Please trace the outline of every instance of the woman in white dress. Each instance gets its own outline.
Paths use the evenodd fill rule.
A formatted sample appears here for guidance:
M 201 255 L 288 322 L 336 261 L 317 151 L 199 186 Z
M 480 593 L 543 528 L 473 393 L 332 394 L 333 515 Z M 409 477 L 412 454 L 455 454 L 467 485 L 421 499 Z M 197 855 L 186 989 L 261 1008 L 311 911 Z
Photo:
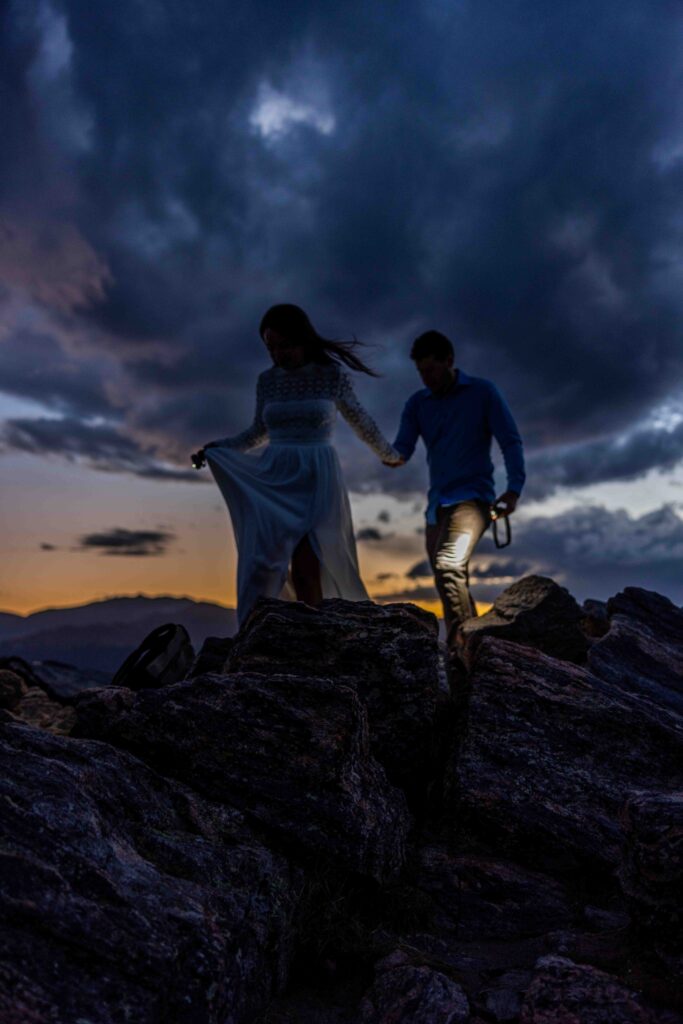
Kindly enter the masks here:
M 208 443 L 202 451 L 229 508 L 238 550 L 238 622 L 243 623 L 260 596 L 281 597 L 289 575 L 298 599 L 317 606 L 323 598 L 369 599 L 359 574 L 351 511 L 338 457 L 330 439 L 337 410 L 386 465 L 396 465 L 402 460 L 358 401 L 350 378 L 342 366 L 374 375 L 355 353 L 356 342 L 329 341 L 318 334 L 302 308 L 285 303 L 267 310 L 259 331 L 275 365 L 259 375 L 256 392 L 256 410 L 252 425 L 241 434 Z M 246 454 L 267 442 L 259 454 Z

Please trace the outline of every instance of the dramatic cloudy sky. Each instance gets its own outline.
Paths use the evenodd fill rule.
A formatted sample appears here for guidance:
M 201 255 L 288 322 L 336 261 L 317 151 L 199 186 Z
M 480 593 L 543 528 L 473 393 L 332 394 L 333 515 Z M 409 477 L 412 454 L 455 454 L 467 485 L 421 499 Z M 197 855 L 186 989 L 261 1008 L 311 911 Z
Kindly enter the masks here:
M 268 363 L 256 329 L 264 309 L 277 300 L 301 303 L 323 333 L 363 338 L 381 381 L 359 380 L 358 392 L 388 435 L 393 435 L 403 401 L 419 384 L 407 355 L 415 333 L 434 326 L 453 337 L 460 366 L 495 380 L 509 400 L 527 444 L 529 481 L 514 522 L 514 546 L 499 554 L 486 539 L 477 558 L 476 595 L 483 602 L 527 570 L 552 573 L 580 597 L 604 597 L 630 583 L 648 586 L 683 602 L 683 11 L 678 0 L 422 0 L 335 4 L 158 0 L 9 0 L 0 13 L 0 467 L 2 471 L 0 608 L 22 611 L 120 593 L 183 594 L 231 603 L 234 599 L 234 547 L 225 511 L 211 482 L 189 469 L 188 452 L 206 440 L 243 429 L 251 417 L 255 376 Z M 388 472 L 342 424 L 337 437 L 353 499 L 364 576 L 372 593 L 433 599 L 421 537 L 425 468 L 422 450 L 405 470 Z

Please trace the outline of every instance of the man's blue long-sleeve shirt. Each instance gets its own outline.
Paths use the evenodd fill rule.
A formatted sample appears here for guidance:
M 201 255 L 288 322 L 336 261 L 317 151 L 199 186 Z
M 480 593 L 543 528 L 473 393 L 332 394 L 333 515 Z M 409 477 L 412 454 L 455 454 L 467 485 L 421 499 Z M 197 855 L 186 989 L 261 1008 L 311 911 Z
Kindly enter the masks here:
M 458 370 L 453 386 L 444 395 L 436 396 L 426 387 L 411 396 L 405 405 L 394 447 L 407 461 L 413 453 L 418 439 L 422 437 L 426 447 L 430 476 L 430 485 L 427 512 L 427 523 L 436 523 L 438 506 L 455 504 L 462 501 L 476 499 L 492 504 L 495 500 L 491 441 L 494 436 L 503 452 L 509 489 L 520 494 L 525 480 L 524 459 L 521 437 L 508 406 L 493 383 Z

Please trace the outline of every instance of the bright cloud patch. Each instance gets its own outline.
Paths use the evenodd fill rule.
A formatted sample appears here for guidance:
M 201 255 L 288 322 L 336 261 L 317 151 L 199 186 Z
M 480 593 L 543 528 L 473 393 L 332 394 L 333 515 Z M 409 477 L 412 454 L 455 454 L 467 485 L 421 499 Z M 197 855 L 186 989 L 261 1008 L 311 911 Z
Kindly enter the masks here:
M 333 115 L 313 102 L 301 102 L 275 90 L 267 84 L 262 84 L 256 104 L 250 116 L 250 124 L 266 139 L 277 139 L 285 135 L 296 125 L 306 125 L 315 129 L 325 135 L 330 135 L 334 130 L 336 121 Z

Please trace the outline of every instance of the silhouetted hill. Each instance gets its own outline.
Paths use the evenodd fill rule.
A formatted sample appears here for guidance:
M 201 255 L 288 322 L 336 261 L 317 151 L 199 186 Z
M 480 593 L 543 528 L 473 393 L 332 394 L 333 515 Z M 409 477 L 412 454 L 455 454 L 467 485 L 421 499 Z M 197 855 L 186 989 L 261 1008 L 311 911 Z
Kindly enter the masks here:
M 10 613 L 0 612 L 0 643 L 5 637 L 14 635 L 22 629 L 22 626 L 26 623 L 27 618 L 16 614 Z
M 199 648 L 207 636 L 231 636 L 236 630 L 236 611 L 208 602 L 196 602 L 189 598 L 114 597 L 74 608 L 49 609 L 24 616 L 0 612 L 0 657 L 17 656 L 29 661 L 57 660 L 85 669 L 93 669 L 111 674 L 152 629 L 166 622 L 180 623 L 187 629 L 195 648 Z

